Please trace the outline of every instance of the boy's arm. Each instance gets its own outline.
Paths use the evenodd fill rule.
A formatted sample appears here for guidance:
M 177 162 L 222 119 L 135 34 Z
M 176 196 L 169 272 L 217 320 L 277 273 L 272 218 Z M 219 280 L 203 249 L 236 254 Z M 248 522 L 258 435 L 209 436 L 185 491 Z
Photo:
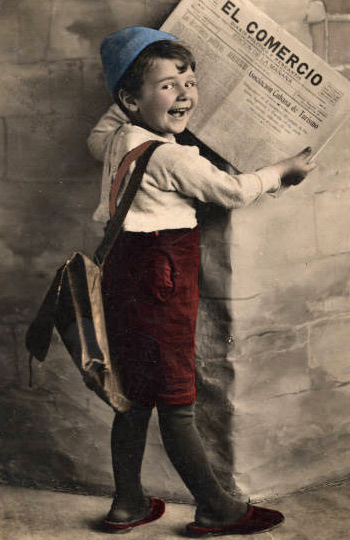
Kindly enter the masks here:
M 207 159 L 199 155 L 198 149 L 194 147 L 176 145 L 164 145 L 157 149 L 147 168 L 151 176 L 156 179 L 158 185 L 165 190 L 175 190 L 185 196 L 198 199 L 203 202 L 211 202 L 230 209 L 248 205 L 259 198 L 264 193 L 277 191 L 281 183 L 281 174 L 279 169 L 275 167 L 266 167 L 255 173 L 241 174 L 233 174 L 219 169 Z
M 231 174 L 219 169 L 205 158 L 199 155 L 198 149 L 194 147 L 175 145 L 164 145 L 157 149 L 155 155 L 159 159 L 152 159 L 149 165 L 150 174 L 155 178 L 162 189 L 174 189 L 183 195 L 195 198 L 203 202 L 211 202 L 230 209 L 248 205 L 257 200 L 265 193 L 273 193 L 279 190 L 281 186 L 285 187 L 298 183 L 314 168 L 316 164 L 308 162 L 311 149 L 306 149 L 299 154 L 270 166 L 265 167 L 253 173 Z
M 116 130 L 122 125 L 131 121 L 127 117 L 116 104 L 113 104 L 105 114 L 100 119 L 89 135 L 87 142 L 88 147 L 92 155 L 99 161 L 103 162 L 107 147 Z

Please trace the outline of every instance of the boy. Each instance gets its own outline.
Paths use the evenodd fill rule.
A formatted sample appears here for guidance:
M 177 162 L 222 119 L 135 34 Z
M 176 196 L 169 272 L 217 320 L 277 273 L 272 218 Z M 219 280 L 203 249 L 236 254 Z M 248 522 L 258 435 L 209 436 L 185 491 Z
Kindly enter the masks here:
M 176 143 L 175 136 L 183 132 L 198 102 L 194 59 L 190 51 L 169 34 L 143 27 L 129 27 L 108 36 L 101 43 L 101 57 L 109 88 L 116 102 L 92 131 L 88 143 L 94 156 L 104 162 L 101 201 L 94 218 L 106 222 L 109 218 L 109 192 L 112 179 L 124 156 L 137 146 L 149 140 L 158 140 L 164 143 L 156 149 L 149 162 L 120 234 L 109 256 L 104 270 L 103 287 L 107 326 L 111 353 L 117 356 L 125 393 L 134 405 L 129 412 L 116 414 L 112 432 L 112 454 L 116 487 L 116 494 L 105 524 L 110 530 L 121 531 L 158 519 L 164 511 L 164 503 L 158 499 L 144 497 L 140 479 L 140 474 L 148 424 L 153 406 L 157 406 L 162 439 L 169 458 L 194 497 L 197 505 L 195 522 L 187 525 L 187 533 L 196 536 L 228 534 L 248 534 L 269 530 L 283 521 L 282 513 L 245 504 L 222 489 L 209 464 L 194 421 L 195 383 L 195 330 L 198 305 L 199 234 L 194 204 L 195 199 L 215 203 L 229 209 L 252 203 L 264 193 L 278 191 L 280 186 L 301 181 L 315 166 L 308 162 L 311 149 L 255 173 L 232 176 L 218 169 L 200 155 L 196 147 L 182 146 Z

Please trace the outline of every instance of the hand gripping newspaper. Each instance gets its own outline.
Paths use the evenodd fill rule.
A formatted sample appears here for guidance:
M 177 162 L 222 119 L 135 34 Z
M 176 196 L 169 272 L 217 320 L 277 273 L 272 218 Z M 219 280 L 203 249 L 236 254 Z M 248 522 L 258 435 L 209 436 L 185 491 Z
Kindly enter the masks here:
M 313 160 L 324 146 L 349 118 L 350 108 L 350 84 L 345 78 L 250 2 L 246 0 L 182 0 L 163 25 L 162 30 L 175 34 L 191 47 L 198 61 L 198 72 L 201 106 L 193 116 L 188 127 L 199 139 L 242 172 L 259 168 L 282 159 L 308 146 L 313 147 Z

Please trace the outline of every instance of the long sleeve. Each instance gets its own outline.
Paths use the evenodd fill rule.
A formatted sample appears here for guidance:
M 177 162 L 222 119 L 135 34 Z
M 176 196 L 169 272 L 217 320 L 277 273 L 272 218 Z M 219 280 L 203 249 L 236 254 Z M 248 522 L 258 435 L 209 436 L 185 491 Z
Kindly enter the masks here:
M 175 145 L 164 145 L 157 150 L 148 167 L 148 172 L 161 190 L 168 191 L 174 190 L 186 197 L 195 198 L 203 202 L 211 202 L 229 209 L 247 205 L 251 203 L 265 193 L 277 191 L 280 184 L 280 176 L 274 166 L 264 168 L 255 173 L 232 175 L 218 169 L 208 160 L 200 155 L 197 147 Z

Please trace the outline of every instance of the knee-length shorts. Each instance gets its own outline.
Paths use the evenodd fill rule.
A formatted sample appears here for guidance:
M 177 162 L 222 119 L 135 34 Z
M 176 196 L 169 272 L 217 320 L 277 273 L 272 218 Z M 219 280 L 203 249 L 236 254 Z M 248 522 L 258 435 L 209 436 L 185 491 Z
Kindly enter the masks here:
M 195 335 L 199 296 L 198 276 L 199 272 L 199 254 L 200 232 L 197 226 L 195 229 L 168 230 L 150 233 L 121 232 L 111 251 L 105 264 L 102 286 L 104 301 L 108 336 L 111 353 L 118 366 L 125 394 L 130 399 L 146 406 L 163 405 L 177 405 L 194 403 L 196 397 L 195 364 Z

